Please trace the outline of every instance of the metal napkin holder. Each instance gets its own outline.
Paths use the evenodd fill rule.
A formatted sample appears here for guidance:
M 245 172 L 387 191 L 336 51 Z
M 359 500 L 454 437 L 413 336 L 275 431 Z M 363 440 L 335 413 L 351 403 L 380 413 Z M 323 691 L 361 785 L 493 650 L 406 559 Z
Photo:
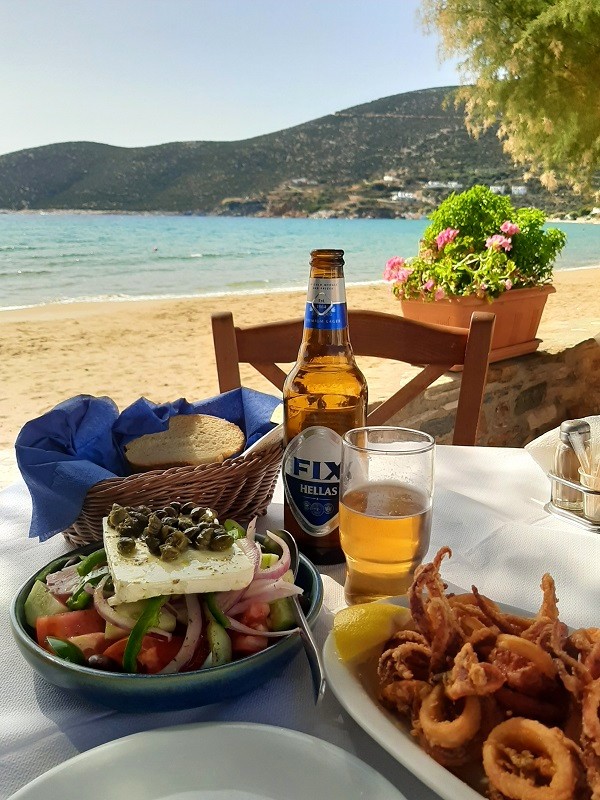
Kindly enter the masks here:
M 556 506 L 550 501 L 543 507 L 547 512 L 559 517 L 569 520 L 584 529 L 591 532 L 600 533 L 600 524 L 592 522 L 584 516 L 582 512 L 563 509 Z M 590 489 L 577 482 L 572 481 L 558 476 L 551 471 L 546 474 L 552 480 L 574 489 L 584 495 L 600 496 L 600 491 Z

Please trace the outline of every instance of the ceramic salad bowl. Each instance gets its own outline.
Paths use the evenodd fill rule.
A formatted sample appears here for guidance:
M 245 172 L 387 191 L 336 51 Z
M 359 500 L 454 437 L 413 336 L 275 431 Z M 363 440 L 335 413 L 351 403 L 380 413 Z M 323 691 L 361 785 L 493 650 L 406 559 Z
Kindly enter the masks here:
M 48 682 L 59 687 L 76 692 L 89 701 L 127 712 L 150 712 L 191 708 L 224 701 L 251 691 L 275 676 L 302 648 L 300 636 L 294 633 L 277 640 L 264 650 L 223 665 L 190 671 L 167 674 L 140 674 L 104 671 L 72 663 L 56 656 L 40 647 L 35 640 L 33 629 L 26 623 L 25 602 L 39 572 L 23 584 L 13 600 L 10 611 L 11 629 L 21 653 L 34 670 Z M 311 626 L 315 622 L 322 604 L 323 592 L 321 577 L 310 561 L 301 555 L 296 582 L 304 591 L 306 602 L 306 616 Z M 78 549 L 67 555 L 88 555 L 101 546 L 97 542 Z

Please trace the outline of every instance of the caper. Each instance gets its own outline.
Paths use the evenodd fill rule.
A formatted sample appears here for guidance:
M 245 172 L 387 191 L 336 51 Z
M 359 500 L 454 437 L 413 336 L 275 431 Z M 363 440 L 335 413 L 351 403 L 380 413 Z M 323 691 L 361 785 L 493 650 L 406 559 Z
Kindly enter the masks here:
M 190 512 L 190 514 L 191 518 L 195 521 L 199 520 L 202 514 L 204 513 L 205 509 L 202 507 L 194 507 Z
M 194 503 L 188 501 L 188 502 L 182 504 L 180 510 L 180 514 L 187 515 L 189 515 L 192 511 L 194 507 Z
M 173 528 L 178 527 L 178 517 L 174 515 L 172 516 L 165 516 L 162 521 L 163 525 L 165 525 L 169 526 Z
M 200 528 L 200 526 L 197 526 L 198 532 L 194 540 L 194 544 L 197 549 L 203 550 L 208 548 L 212 539 L 214 531 L 213 529 L 208 527 Z
M 194 523 L 190 515 L 186 515 L 184 516 L 180 516 L 178 520 L 178 527 L 180 531 L 184 531 Z
M 149 507 L 144 505 L 139 505 L 135 510 L 144 515 L 147 517 L 152 513 L 152 511 Z
M 136 536 L 136 526 L 133 520 L 128 517 L 115 527 L 120 536 Z
M 201 521 L 206 522 L 217 522 L 217 515 L 215 511 L 209 508 L 206 508 L 200 517 Z
M 166 513 L 164 509 L 160 509 L 154 512 L 154 513 L 157 518 L 162 520 L 166 515 Z
M 177 501 L 174 501 L 169 504 L 173 510 L 174 508 L 175 514 L 179 513 L 181 506 L 181 502 Z
M 165 516 L 176 517 L 178 513 L 178 509 L 175 508 L 171 505 L 166 505 L 162 510 Z
M 148 518 L 147 529 L 152 533 L 157 534 L 160 530 L 163 524 L 161 520 L 157 514 L 152 513 Z
M 223 530 L 215 533 L 210 542 L 209 549 L 213 551 L 223 551 L 229 548 L 233 545 L 234 539 L 227 531 Z
M 130 537 L 123 536 L 118 539 L 117 546 L 118 552 L 122 555 L 130 555 L 135 552 L 136 546 L 136 542 L 134 538 Z
M 169 525 L 163 524 L 160 531 L 158 535 L 163 543 L 167 538 L 169 536 L 174 532 L 175 528 Z
M 190 542 L 186 535 L 182 531 L 175 530 L 166 538 L 164 543 L 165 545 L 175 547 L 179 552 L 183 552 L 188 546 Z
M 161 540 L 157 536 L 151 535 L 146 537 L 145 542 L 150 552 L 151 553 L 158 556 L 160 553 Z
M 115 527 L 126 518 L 127 514 L 126 510 L 121 506 L 114 504 L 108 516 L 108 523 L 113 527 Z
M 102 654 L 91 654 L 87 660 L 89 666 L 99 670 L 115 672 L 121 671 L 118 662 Z
M 171 545 L 167 544 L 160 545 L 160 550 L 161 558 L 166 561 L 172 561 L 176 560 L 179 554 L 179 550 Z

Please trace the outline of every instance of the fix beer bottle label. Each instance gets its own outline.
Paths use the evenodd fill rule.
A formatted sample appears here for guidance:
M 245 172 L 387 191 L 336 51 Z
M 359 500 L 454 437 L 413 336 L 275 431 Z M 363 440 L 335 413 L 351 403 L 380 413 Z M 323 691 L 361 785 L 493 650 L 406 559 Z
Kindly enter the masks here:
M 344 282 L 343 278 L 315 278 L 311 277 L 309 281 L 305 317 L 305 329 L 334 330 L 344 329 L 347 324 L 347 312 Z
M 282 471 L 286 500 L 297 522 L 306 533 L 316 537 L 325 536 L 337 528 L 338 524 L 339 498 L 339 485 L 342 439 L 336 432 L 322 426 L 312 426 L 304 430 L 291 441 L 284 454 Z

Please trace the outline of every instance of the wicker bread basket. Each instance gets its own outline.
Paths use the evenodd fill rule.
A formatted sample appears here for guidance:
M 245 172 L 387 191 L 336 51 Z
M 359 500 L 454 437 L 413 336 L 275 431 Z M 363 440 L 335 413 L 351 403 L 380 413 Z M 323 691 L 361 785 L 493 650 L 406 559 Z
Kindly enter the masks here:
M 281 436 L 269 438 L 265 446 L 219 464 L 213 464 L 194 467 L 176 467 L 164 470 L 156 470 L 124 477 L 117 477 L 101 481 L 89 488 L 79 517 L 63 534 L 70 543 L 79 546 L 102 539 L 102 520 L 108 513 L 115 502 L 125 506 L 146 505 L 152 508 L 159 508 L 176 499 L 183 502 L 192 501 L 199 505 L 213 507 L 222 519 L 231 518 L 245 525 L 254 516 L 264 514 L 273 494 L 283 455 L 283 444 Z

